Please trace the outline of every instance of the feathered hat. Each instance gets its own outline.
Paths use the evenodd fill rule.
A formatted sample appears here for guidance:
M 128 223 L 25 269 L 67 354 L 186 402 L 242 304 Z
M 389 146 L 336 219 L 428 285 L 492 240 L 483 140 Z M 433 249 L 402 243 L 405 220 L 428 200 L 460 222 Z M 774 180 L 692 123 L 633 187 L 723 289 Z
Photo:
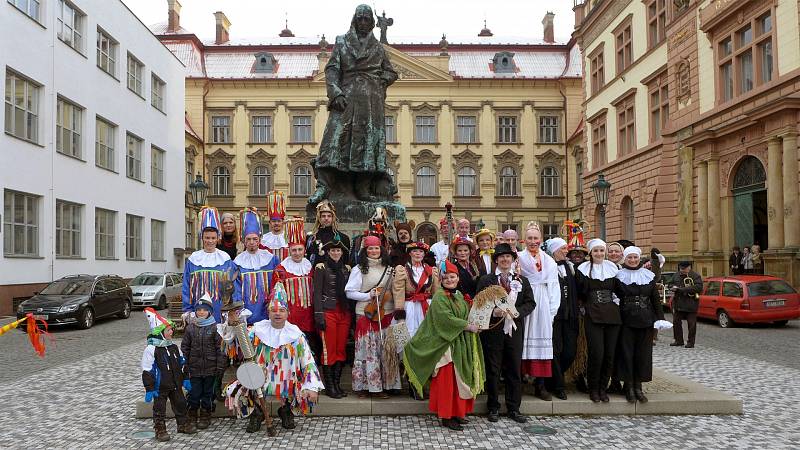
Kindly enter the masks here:
M 567 237 L 568 251 L 579 250 L 588 253 L 586 249 L 586 242 L 583 234 L 587 231 L 585 222 L 578 220 L 572 221 L 574 220 L 566 219 L 562 228 L 561 234 Z
M 329 212 L 333 215 L 332 227 L 334 231 L 338 231 L 338 221 L 336 213 L 335 206 L 328 200 L 324 198 L 316 207 L 316 221 L 314 227 L 315 233 L 319 228 L 321 220 L 320 219 L 322 212 Z
M 260 238 L 262 230 L 260 217 L 255 207 L 250 207 L 240 211 L 240 222 L 242 231 L 241 234 L 241 239 L 243 243 L 245 238 L 249 234 L 257 234 Z
M 464 245 L 468 246 L 470 250 L 470 255 L 476 251 L 476 244 L 472 241 L 461 236 L 457 236 L 450 245 L 450 250 L 451 254 L 456 255 L 456 250 L 458 246 Z
M 289 310 L 288 303 L 288 297 L 285 289 L 282 282 L 277 282 L 273 288 L 272 292 L 270 294 L 270 300 L 268 306 L 268 311 L 277 311 L 282 308 L 287 310 Z
M 292 218 L 287 220 L 285 228 L 288 245 L 290 247 L 294 245 L 300 245 L 305 246 L 305 240 L 304 219 L 300 216 L 293 216 Z
M 421 241 L 417 241 L 415 242 L 411 242 L 406 245 L 406 252 L 409 253 L 413 250 L 422 250 L 427 253 L 430 249 L 430 248 L 425 242 Z
M 283 220 L 285 217 L 285 197 L 283 192 L 279 191 L 270 191 L 267 196 L 267 202 L 268 216 L 270 220 Z
M 205 206 L 200 211 L 198 215 L 198 221 L 200 233 L 201 231 L 207 228 L 211 228 L 215 229 L 219 233 L 221 233 L 221 221 L 220 216 L 218 211 L 215 207 Z
M 165 318 L 160 315 L 151 307 L 144 308 L 144 312 L 149 323 L 149 335 L 161 335 L 166 328 L 174 326 L 171 320 Z

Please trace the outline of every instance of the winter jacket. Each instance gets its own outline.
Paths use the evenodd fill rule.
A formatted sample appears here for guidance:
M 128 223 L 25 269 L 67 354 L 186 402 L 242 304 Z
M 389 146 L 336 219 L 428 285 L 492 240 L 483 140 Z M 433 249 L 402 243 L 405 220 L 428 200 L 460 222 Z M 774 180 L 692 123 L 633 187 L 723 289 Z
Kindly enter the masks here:
M 674 274 L 673 279 L 670 285 L 675 287 L 675 291 L 672 303 L 672 308 L 674 311 L 689 312 L 697 312 L 699 307 L 699 300 L 696 295 L 703 291 L 703 283 L 700 275 L 691 270 L 688 275 L 684 275 L 679 271 Z M 693 285 L 686 287 L 684 280 L 686 278 L 691 278 L 693 281 Z
M 321 312 L 335 310 L 338 303 L 342 303 L 345 308 L 349 308 L 351 302 L 349 301 L 344 293 L 344 289 L 350 274 L 350 265 L 341 264 L 340 270 L 344 273 L 337 293 L 337 270 L 326 263 L 318 263 L 315 267 L 313 274 L 313 303 L 315 312 Z
M 195 323 L 191 323 L 186 328 L 181 346 L 188 368 L 191 377 L 201 377 L 221 375 L 227 366 L 228 360 L 221 348 L 221 337 L 217 331 L 215 325 L 200 327 Z
M 177 345 L 173 344 L 166 347 L 157 347 L 153 345 L 148 345 L 145 350 L 142 359 L 142 379 L 146 392 L 168 392 L 176 388 L 180 388 L 183 384 L 183 380 L 188 378 L 187 368 L 184 359 Z

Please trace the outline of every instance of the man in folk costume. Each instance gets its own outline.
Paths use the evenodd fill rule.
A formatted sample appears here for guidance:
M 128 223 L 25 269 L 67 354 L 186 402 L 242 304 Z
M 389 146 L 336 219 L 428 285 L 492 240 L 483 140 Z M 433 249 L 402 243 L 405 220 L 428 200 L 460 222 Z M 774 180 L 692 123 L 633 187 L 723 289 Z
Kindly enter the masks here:
M 396 239 L 392 246 L 390 254 L 390 262 L 392 267 L 395 267 L 399 265 L 405 265 L 408 260 L 408 255 L 405 247 L 412 242 L 413 231 L 416 225 L 415 221 L 412 220 L 406 223 L 394 222 L 394 226 L 396 235 Z
M 495 246 L 493 258 L 497 268 L 494 273 L 481 277 L 477 288 L 478 298 L 482 291 L 492 286 L 501 286 L 507 293 L 516 292 L 515 306 L 519 315 L 515 320 L 505 315 L 504 311 L 498 308 L 494 309 L 488 330 L 480 333 L 486 371 L 486 381 L 485 388 L 487 395 L 488 419 L 491 423 L 499 421 L 499 393 L 501 374 L 505 382 L 505 402 L 509 418 L 519 423 L 527 423 L 527 418 L 520 413 L 521 397 L 521 367 L 526 318 L 535 310 L 536 305 L 530 285 L 527 279 L 516 274 L 511 268 L 518 254 L 506 243 Z
M 323 200 L 316 206 L 316 219 L 313 233 L 308 234 L 306 245 L 306 258 L 310 261 L 312 265 L 324 260 L 325 253 L 323 246 L 332 239 L 338 232 L 338 221 L 334 205 L 329 200 Z M 341 232 L 340 237 L 342 241 L 347 248 L 351 248 L 350 238 Z
M 404 348 L 403 358 L 412 388 L 421 395 L 425 384 L 431 379 L 429 408 L 442 420 L 443 426 L 456 431 L 463 430 L 462 424 L 469 423 L 465 416 L 472 411 L 475 397 L 482 391 L 485 378 L 482 348 L 477 334 L 479 326 L 467 323 L 471 305 L 457 288 L 459 281 L 459 268 L 446 260 L 442 282 L 443 288 L 436 291 L 430 306 L 429 312 L 416 334 Z
M 345 289 L 350 273 L 350 266 L 346 264 L 348 250 L 337 234 L 334 239 L 325 244 L 324 249 L 326 253 L 325 261 L 316 264 L 313 276 L 313 293 L 314 315 L 316 327 L 322 337 L 323 349 L 320 357 L 324 379 L 326 395 L 332 398 L 341 398 L 348 395 L 340 387 L 342 370 L 346 360 L 346 346 L 349 335 L 351 320 L 351 313 L 349 302 L 345 294 Z
M 440 287 L 439 270 L 424 263 L 423 259 L 429 248 L 424 242 L 416 242 L 408 245 L 409 262 L 403 266 L 396 266 L 393 283 L 393 291 L 395 306 L 395 320 L 406 320 L 409 335 L 413 337 L 427 312 L 433 293 Z
M 568 244 L 563 238 L 558 237 L 550 239 L 546 243 L 547 251 L 551 254 L 557 265 L 561 299 L 553 324 L 553 354 L 552 377 L 547 380 L 547 387 L 558 399 L 567 400 L 565 388 L 565 373 L 572 365 L 576 355 L 579 330 L 579 309 L 574 265 L 566 259 Z
M 261 248 L 268 250 L 274 255 L 277 261 L 282 261 L 289 256 L 288 244 L 286 240 L 284 230 L 285 208 L 285 198 L 283 192 L 279 191 L 270 191 L 267 197 L 267 201 L 269 224 L 269 231 L 262 236 L 261 241 Z
M 260 220 L 255 207 L 241 211 L 240 220 L 245 250 L 234 259 L 234 263 L 239 272 L 234 281 L 233 300 L 243 302 L 246 308 L 252 313 L 250 319 L 254 323 L 267 318 L 266 307 L 273 272 L 279 261 L 273 254 L 266 250 L 259 249 L 261 226 Z
M 235 267 L 228 254 L 216 247 L 220 232 L 220 215 L 214 207 L 204 207 L 199 214 L 199 219 L 203 248 L 192 253 L 186 261 L 183 275 L 182 298 L 182 308 L 185 320 L 190 320 L 196 302 L 206 293 L 210 294 L 214 307 L 213 317 L 219 322 L 222 299 L 222 282 L 234 278 Z
M 446 260 L 449 256 L 450 234 L 450 230 L 452 225 L 448 223 L 447 218 L 442 218 L 439 223 L 439 228 L 441 236 L 441 239 L 430 247 L 430 251 L 434 254 L 436 262 L 436 266 L 440 265 L 442 261 Z
M 478 248 L 475 254 L 474 260 L 479 270 L 481 276 L 488 274 L 493 273 L 496 268 L 493 257 L 495 241 L 495 234 L 488 229 L 485 228 L 478 231 L 475 235 L 475 240 L 477 243 Z
M 556 262 L 541 249 L 542 241 L 542 234 L 537 222 L 530 222 L 526 228 L 525 237 L 526 249 L 519 253 L 518 263 L 521 273 L 530 283 L 537 306 L 533 313 L 527 317 L 526 322 L 522 373 L 535 378 L 535 395 L 544 401 L 551 401 L 552 397 L 545 387 L 545 379 L 552 377 L 553 343 L 553 321 L 558 311 L 561 299 L 561 293 Z

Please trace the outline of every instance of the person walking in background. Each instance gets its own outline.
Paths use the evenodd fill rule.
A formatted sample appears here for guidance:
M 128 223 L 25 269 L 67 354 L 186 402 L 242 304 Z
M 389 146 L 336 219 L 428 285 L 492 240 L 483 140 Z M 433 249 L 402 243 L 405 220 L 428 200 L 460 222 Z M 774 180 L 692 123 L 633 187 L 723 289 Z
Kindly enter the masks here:
M 692 263 L 689 261 L 681 261 L 678 266 L 678 272 L 676 272 L 670 285 L 674 288 L 674 295 L 672 304 L 673 312 L 673 326 L 674 342 L 669 346 L 684 346 L 684 342 L 682 324 L 681 320 L 686 320 L 688 331 L 688 338 L 685 344 L 685 348 L 693 348 L 695 344 L 697 313 L 699 305 L 698 294 L 703 290 L 703 283 L 700 275 L 692 270 Z

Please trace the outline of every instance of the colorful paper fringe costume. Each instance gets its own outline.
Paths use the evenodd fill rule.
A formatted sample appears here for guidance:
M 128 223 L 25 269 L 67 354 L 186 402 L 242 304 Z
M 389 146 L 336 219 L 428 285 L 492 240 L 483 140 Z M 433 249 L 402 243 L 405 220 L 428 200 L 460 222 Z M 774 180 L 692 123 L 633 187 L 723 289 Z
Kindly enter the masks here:
M 185 263 L 182 292 L 182 308 L 183 312 L 193 311 L 195 303 L 204 293 L 208 292 L 214 305 L 214 317 L 219 323 L 222 298 L 222 284 L 224 280 L 230 280 L 234 278 L 234 265 L 228 254 L 221 250 L 215 248 L 212 252 L 207 252 L 203 249 L 198 250 L 191 254 Z M 212 207 L 204 207 L 199 214 L 200 224 L 199 228 L 201 233 L 205 228 L 214 228 L 220 233 L 220 219 L 218 211 Z
M 315 332 L 313 316 L 313 305 L 312 288 L 313 282 L 312 263 L 304 257 L 300 262 L 296 262 L 288 256 L 276 267 L 272 277 L 272 289 L 277 282 L 282 284 L 286 291 L 289 308 L 293 323 L 299 327 L 303 332 Z M 286 229 L 289 240 L 289 247 L 298 246 L 305 246 L 304 221 L 302 217 L 296 217 L 286 222 Z
M 276 258 L 279 262 L 289 256 L 288 247 L 285 230 L 282 224 L 282 229 L 278 234 L 268 231 L 263 236 L 261 242 L 262 247 L 270 251 Z M 285 217 L 285 197 L 282 191 L 270 191 L 267 197 L 267 216 L 270 221 L 283 221 Z
M 269 318 L 266 312 L 266 304 L 272 280 L 273 272 L 280 261 L 267 250 L 257 249 L 253 254 L 246 250 L 238 255 L 233 262 L 239 274 L 234 281 L 234 288 L 232 298 L 234 302 L 240 301 L 244 303 L 244 307 L 252 313 L 249 321 L 256 322 Z M 255 207 L 240 211 L 240 220 L 242 231 L 242 240 L 249 235 L 255 234 L 260 236 L 261 223 Z
M 27 316 L 0 327 L 0 336 L 24 323 L 31 344 L 38 355 L 43 358 L 45 353 L 44 335 L 48 336 L 51 340 L 53 340 L 47 331 L 47 323 L 40 319 L 35 319 L 33 313 L 28 313 Z M 38 328 L 40 323 L 43 328 Z

